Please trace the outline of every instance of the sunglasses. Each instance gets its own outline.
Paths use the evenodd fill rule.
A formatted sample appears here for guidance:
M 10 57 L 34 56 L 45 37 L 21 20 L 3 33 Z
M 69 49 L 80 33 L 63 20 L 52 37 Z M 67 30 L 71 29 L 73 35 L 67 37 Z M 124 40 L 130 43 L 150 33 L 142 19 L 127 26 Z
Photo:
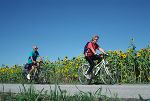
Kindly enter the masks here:
M 37 49 L 39 48 L 35 48 L 33 49 Z
M 97 40 L 99 39 L 95 39 L 93 40 Z

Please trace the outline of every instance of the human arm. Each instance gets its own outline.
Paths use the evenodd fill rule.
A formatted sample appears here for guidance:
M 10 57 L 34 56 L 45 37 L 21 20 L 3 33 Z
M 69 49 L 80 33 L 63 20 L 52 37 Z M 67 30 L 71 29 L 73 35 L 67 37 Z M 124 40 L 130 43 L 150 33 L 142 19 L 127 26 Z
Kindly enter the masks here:
M 90 48 L 94 55 L 96 55 L 96 53 L 93 47 L 90 47 Z
M 37 62 L 35 61 L 34 61 L 32 56 L 30 57 L 32 62 L 35 63 Z
M 39 56 L 40 61 L 44 62 L 43 61 L 41 57 L 40 58 Z
M 29 55 L 29 59 L 31 62 L 32 63 L 36 63 L 36 61 L 34 61 L 34 56 L 33 58 L 34 54 L 33 56 L 34 52 L 33 50 L 32 50 Z
M 99 48 L 99 52 L 100 51 L 105 54 L 108 55 L 102 48 Z

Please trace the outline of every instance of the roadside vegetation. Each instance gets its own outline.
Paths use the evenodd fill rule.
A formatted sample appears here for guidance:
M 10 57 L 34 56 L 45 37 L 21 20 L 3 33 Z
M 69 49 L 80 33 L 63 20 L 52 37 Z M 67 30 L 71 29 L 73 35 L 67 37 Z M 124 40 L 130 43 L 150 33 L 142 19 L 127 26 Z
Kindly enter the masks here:
M 110 57 L 107 58 L 108 61 L 114 64 L 117 68 L 119 75 L 117 83 L 121 83 L 122 84 L 126 83 L 131 84 L 141 83 L 145 84 L 150 83 L 150 45 L 149 45 L 146 47 L 139 50 L 137 50 L 134 44 L 134 38 L 132 38 L 129 46 L 126 50 L 126 52 L 124 52 L 121 50 L 116 50 L 114 51 L 110 50 L 106 53 L 109 53 Z M 43 58 L 46 64 L 42 64 L 41 67 L 42 67 L 42 71 L 46 72 L 45 75 L 47 78 L 47 80 L 48 81 L 44 82 L 49 84 L 57 82 L 58 83 L 68 83 L 75 84 L 79 83 L 78 76 L 78 70 L 81 65 L 86 62 L 82 54 L 80 56 L 69 59 L 66 57 L 63 59 L 58 58 L 58 60 L 54 62 L 51 62 L 48 58 L 48 57 Z M 26 64 L 18 65 L 17 64 L 11 67 L 10 67 L 6 64 L 2 64 L 1 68 L 0 69 L 0 83 L 25 83 L 27 82 L 25 79 L 23 74 L 24 70 L 24 65 Z M 32 82 L 35 83 L 37 82 Z
M 6 93 L 4 92 L 0 92 L 0 101 L 149 101 L 150 99 L 143 99 L 139 94 L 139 98 L 137 99 L 133 98 L 135 99 L 125 99 L 117 98 L 117 93 L 116 95 L 112 95 L 112 97 L 108 97 L 108 96 L 102 94 L 102 88 L 99 88 L 95 93 L 91 93 L 91 92 L 86 93 L 82 91 L 81 90 L 79 94 L 73 94 L 75 95 L 66 94 L 68 93 L 64 90 L 61 90 L 59 86 L 55 85 L 55 89 L 53 91 L 50 86 L 50 90 L 49 92 L 44 90 L 43 88 L 41 91 L 37 91 L 32 85 L 27 89 L 23 84 L 23 89 L 20 88 L 20 93 L 10 93 L 12 92 Z M 111 91 L 110 92 L 111 94 Z

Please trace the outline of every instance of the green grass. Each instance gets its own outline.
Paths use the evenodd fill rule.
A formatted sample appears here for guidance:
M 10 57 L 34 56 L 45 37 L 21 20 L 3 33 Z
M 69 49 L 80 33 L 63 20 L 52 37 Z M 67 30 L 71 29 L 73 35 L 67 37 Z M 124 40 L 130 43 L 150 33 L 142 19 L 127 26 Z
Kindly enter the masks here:
M 20 88 L 20 93 L 15 93 L 7 92 L 9 93 L 1 92 L 0 93 L 0 101 L 150 101 L 150 99 L 144 100 L 141 95 L 139 95 L 139 99 L 121 99 L 117 98 L 117 94 L 115 94 L 113 98 L 107 97 L 109 96 L 104 95 L 101 93 L 102 89 L 103 88 L 99 88 L 94 94 L 90 92 L 85 93 L 85 92 L 79 90 L 80 92 L 80 93 L 72 95 L 67 94 L 66 90 L 61 90 L 59 86 L 57 85 L 55 85 L 55 89 L 53 91 L 50 86 L 50 91 L 48 92 L 49 91 L 44 91 L 44 89 L 40 90 L 42 91 L 38 91 L 31 85 L 27 90 L 23 84 L 23 89 Z M 112 91 L 108 90 L 109 93 L 112 93 L 110 92 Z

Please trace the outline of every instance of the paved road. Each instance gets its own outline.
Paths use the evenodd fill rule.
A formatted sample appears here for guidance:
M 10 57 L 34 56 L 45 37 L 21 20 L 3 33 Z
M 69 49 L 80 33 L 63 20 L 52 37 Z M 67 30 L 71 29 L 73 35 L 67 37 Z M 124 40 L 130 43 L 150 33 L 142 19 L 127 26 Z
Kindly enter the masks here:
M 136 85 L 132 84 L 127 84 L 125 85 L 59 85 L 61 90 L 66 90 L 67 92 L 67 94 L 72 95 L 80 93 L 80 91 L 87 92 L 92 92 L 93 94 L 100 88 L 102 88 L 101 94 L 104 95 L 106 95 L 110 97 L 115 97 L 117 95 L 118 98 L 134 98 L 138 99 L 139 98 L 138 94 L 139 94 L 145 99 L 149 99 L 150 97 L 150 84 L 141 84 L 143 85 L 135 84 Z M 3 92 L 8 92 L 10 91 L 15 93 L 19 93 L 21 88 L 22 92 L 23 90 L 24 92 L 22 84 L 0 84 L 0 92 L 5 91 Z M 44 87 L 44 91 L 46 91 L 46 89 L 49 93 L 51 88 L 51 90 L 55 90 L 55 88 L 56 86 L 51 84 L 49 85 L 45 85 L 35 84 L 33 85 L 36 90 L 37 91 L 41 91 Z M 27 89 L 32 85 L 30 84 L 26 84 L 23 86 Z

